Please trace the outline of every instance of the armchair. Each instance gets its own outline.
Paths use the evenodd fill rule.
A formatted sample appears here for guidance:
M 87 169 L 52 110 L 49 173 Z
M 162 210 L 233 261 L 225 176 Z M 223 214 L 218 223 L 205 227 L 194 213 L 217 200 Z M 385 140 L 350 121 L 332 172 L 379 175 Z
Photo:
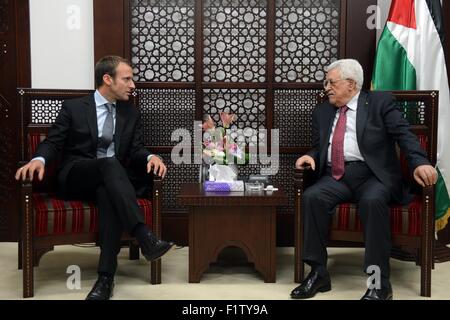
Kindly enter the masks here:
M 61 245 L 98 242 L 98 210 L 94 202 L 86 201 L 66 201 L 59 199 L 55 196 L 56 186 L 56 171 L 58 160 L 47 164 L 43 182 L 38 180 L 20 182 L 20 207 L 21 231 L 18 256 L 19 268 L 23 270 L 23 297 L 32 297 L 34 293 L 34 267 L 37 267 L 42 256 L 53 249 L 57 245 Z M 19 104 L 22 121 L 20 127 L 22 146 L 22 159 L 30 159 L 40 142 L 44 140 L 48 133 L 49 128 L 58 112 L 63 100 L 86 95 L 89 91 L 73 90 L 68 91 L 19 89 Z M 152 188 L 148 188 L 144 197 L 138 199 L 138 203 L 143 212 L 145 222 L 157 237 L 161 236 L 161 195 L 162 184 L 161 180 L 155 178 L 152 182 Z M 161 260 L 151 262 L 150 283 L 155 284 L 161 283 Z M 125 233 L 121 239 L 130 245 L 130 260 L 139 259 L 139 248 L 135 239 Z M 19 166 L 25 164 L 19 162 Z
M 392 233 L 393 255 L 395 250 L 405 251 L 414 257 L 416 263 L 421 269 L 421 279 L 420 292 L 421 296 L 431 297 L 431 270 L 434 266 L 433 253 L 434 229 L 434 186 L 422 187 L 416 184 L 408 169 L 407 163 L 403 155 L 399 152 L 403 176 L 406 181 L 411 185 L 414 198 L 410 204 L 403 207 L 399 205 L 391 206 L 391 227 Z M 438 92 L 432 91 L 395 91 L 396 103 L 403 112 L 405 117 L 410 123 L 412 132 L 417 135 L 421 145 L 427 152 L 428 158 L 432 165 L 436 165 L 437 125 L 438 99 Z M 329 245 L 344 246 L 354 245 L 363 246 L 363 236 L 357 206 L 351 203 L 345 203 L 338 206 L 332 220 L 329 236 Z M 312 178 L 307 169 L 295 169 L 294 175 L 295 197 L 295 282 L 301 282 L 304 277 L 304 265 L 302 260 L 303 236 L 303 219 L 301 209 L 302 194 L 308 185 L 312 183 Z

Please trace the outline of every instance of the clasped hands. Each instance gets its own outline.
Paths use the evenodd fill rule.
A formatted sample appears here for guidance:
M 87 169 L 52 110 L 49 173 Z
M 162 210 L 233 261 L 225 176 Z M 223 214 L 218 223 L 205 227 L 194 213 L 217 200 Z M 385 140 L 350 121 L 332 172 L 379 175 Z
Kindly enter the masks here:
M 414 170 L 413 175 L 417 183 L 423 187 L 428 186 L 434 185 L 437 181 L 438 177 L 436 169 L 430 165 L 420 165 Z M 301 169 L 309 165 L 313 171 L 315 168 L 315 161 L 310 155 L 305 155 L 297 159 L 295 166 L 296 168 Z

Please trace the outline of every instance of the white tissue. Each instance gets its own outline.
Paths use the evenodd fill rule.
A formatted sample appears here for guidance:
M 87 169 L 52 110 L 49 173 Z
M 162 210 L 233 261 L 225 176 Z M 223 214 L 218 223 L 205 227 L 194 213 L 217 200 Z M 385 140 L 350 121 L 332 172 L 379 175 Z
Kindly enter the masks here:
M 209 171 L 210 175 L 210 180 L 220 182 L 229 182 L 236 181 L 237 179 L 237 175 L 229 166 L 225 165 L 224 165 L 215 164 L 210 167 Z

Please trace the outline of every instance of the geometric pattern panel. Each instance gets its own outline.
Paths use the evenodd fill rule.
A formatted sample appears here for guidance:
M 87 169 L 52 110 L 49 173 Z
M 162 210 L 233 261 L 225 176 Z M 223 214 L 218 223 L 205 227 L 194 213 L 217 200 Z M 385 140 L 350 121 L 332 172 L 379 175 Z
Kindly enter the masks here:
M 410 125 L 421 125 L 425 124 L 425 111 L 426 107 L 425 102 L 421 101 L 395 101 L 395 104 L 403 113 L 404 118 L 408 121 Z
M 294 191 L 295 193 L 293 180 L 294 172 L 294 168 L 295 162 L 301 154 L 280 154 L 278 173 L 274 176 L 270 176 L 271 181 L 275 187 L 280 186 L 282 187 L 288 197 L 288 205 L 286 206 L 278 207 L 277 210 L 278 213 L 287 213 L 294 214 Z
M 256 145 L 258 142 L 258 129 L 266 129 L 266 115 L 265 98 L 266 90 L 262 89 L 204 89 L 203 106 L 203 113 L 210 115 L 218 127 L 223 127 L 220 118 L 220 112 L 234 113 L 238 118 L 230 125 L 231 137 L 236 143 L 245 143 L 249 145 Z M 263 138 L 262 133 L 259 133 L 259 139 Z
M 54 123 L 57 116 L 62 106 L 64 100 L 50 99 L 31 99 L 31 124 L 50 124 Z
M 205 0 L 204 5 L 204 35 L 203 39 L 204 49 L 204 82 L 266 82 L 266 56 L 267 0 Z
M 0 0 L 0 33 L 6 33 L 8 30 L 8 0 Z
M 163 194 L 162 205 L 163 210 L 179 210 L 184 208 L 177 202 L 177 195 L 179 194 L 182 183 L 194 183 L 199 181 L 200 165 L 190 164 L 179 164 L 175 165 L 171 160 L 171 155 L 166 153 L 158 153 L 157 155 L 162 157 L 167 168 L 167 174 L 164 180 L 163 179 L 162 190 Z
M 131 30 L 130 34 L 131 48 L 131 61 L 134 68 L 134 80 L 145 82 L 187 81 L 194 82 L 194 0 L 131 0 Z
M 144 145 L 151 146 L 174 146 L 180 142 L 175 141 L 171 141 L 172 132 L 178 129 L 187 129 L 190 133 L 193 140 L 193 134 L 195 115 L 195 91 L 190 89 L 136 89 L 139 96 L 139 105 L 143 127 Z
M 311 83 L 320 82 L 326 77 L 323 68 L 338 58 L 339 50 L 340 0 L 276 0 L 275 41 L 275 82 L 294 82 Z
M 323 90 L 313 89 L 302 89 L 298 90 L 275 90 L 274 95 L 274 129 L 280 129 L 280 147 L 311 147 L 312 113 L 317 103 L 318 94 Z
M 11 234 L 9 217 L 11 217 L 11 210 L 15 204 L 15 192 L 17 183 L 14 179 L 14 174 L 17 167 L 16 152 L 15 152 L 17 144 L 17 131 L 11 119 L 11 108 L 7 102 L 5 102 L 0 95 L 0 139 L 1 143 L 0 154 L 0 216 L 0 234 L 4 235 Z

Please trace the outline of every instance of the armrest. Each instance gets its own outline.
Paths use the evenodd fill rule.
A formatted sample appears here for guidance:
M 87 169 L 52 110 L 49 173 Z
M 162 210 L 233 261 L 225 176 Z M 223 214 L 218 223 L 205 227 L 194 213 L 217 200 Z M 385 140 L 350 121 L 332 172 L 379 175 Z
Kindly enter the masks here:
M 304 278 L 304 265 L 302 256 L 303 244 L 303 219 L 301 211 L 301 207 L 302 195 L 304 191 L 305 187 L 305 178 L 308 172 L 312 172 L 310 165 L 301 169 L 295 168 L 294 169 L 294 235 L 295 248 L 294 253 L 295 259 L 294 274 L 294 278 L 295 282 L 300 283 Z
M 434 226 L 435 206 L 435 187 L 433 184 L 432 186 L 428 186 L 422 187 L 422 202 L 423 210 L 422 214 L 423 214 L 422 218 L 423 226 L 427 225 L 430 226 Z M 433 235 L 434 233 L 434 228 L 433 230 Z
M 311 172 L 311 167 L 309 166 L 304 166 L 306 167 L 300 169 L 298 168 L 294 168 L 294 187 L 299 190 L 302 194 L 305 188 L 305 182 L 304 180 L 308 172 Z
M 24 180 L 19 180 L 18 182 L 21 189 L 24 189 L 25 187 L 27 194 L 28 192 L 31 196 L 32 191 L 31 186 L 32 188 L 32 184 L 29 178 L 28 177 Z M 27 164 L 29 162 L 25 161 L 19 161 L 17 167 L 18 168 L 19 168 Z M 23 192 L 23 191 L 24 190 L 20 191 Z
M 32 182 L 28 179 L 18 181 L 19 186 L 20 190 L 20 215 L 19 219 L 21 228 L 20 229 L 20 239 L 23 245 L 30 246 L 32 237 L 32 229 L 34 224 L 34 220 L 32 204 Z M 25 161 L 19 161 L 18 164 L 18 168 L 28 163 Z
M 161 215 L 161 211 L 162 207 L 161 203 L 162 195 L 162 185 L 163 181 L 162 181 L 161 177 L 153 175 L 152 201 L 152 207 L 153 231 L 158 238 L 161 238 L 161 224 L 162 220 Z

